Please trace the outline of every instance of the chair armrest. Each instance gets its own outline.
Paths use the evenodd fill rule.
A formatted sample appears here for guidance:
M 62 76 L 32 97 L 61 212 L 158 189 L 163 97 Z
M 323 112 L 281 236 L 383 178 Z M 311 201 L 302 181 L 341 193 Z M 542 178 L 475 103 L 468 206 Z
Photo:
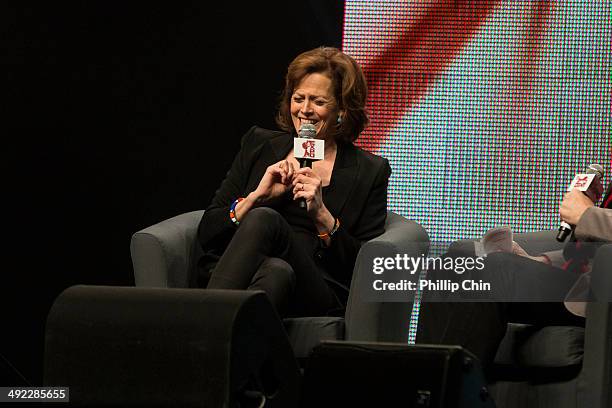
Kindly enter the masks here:
M 612 402 L 612 305 L 612 250 L 612 244 L 601 245 L 597 251 L 592 263 L 591 282 L 591 287 L 593 295 L 597 301 L 589 303 L 587 307 L 583 368 L 583 375 L 580 380 L 578 400 L 581 401 L 581 407 L 609 407 Z
M 193 253 L 197 244 L 197 228 L 204 212 L 200 210 L 182 214 L 160 222 L 133 234 L 131 240 L 130 249 L 136 286 L 153 287 L 189 287 L 190 273 L 195 269 Z
M 425 229 L 414 221 L 410 220 L 389 211 L 385 228 L 385 233 L 363 244 L 357 257 L 353 274 L 346 313 L 346 339 L 354 341 L 381 341 L 404 342 L 408 340 L 408 323 L 411 315 L 413 299 L 409 298 L 404 302 L 369 302 L 364 300 L 366 293 L 371 290 L 372 267 L 371 262 L 373 255 L 378 256 L 385 254 L 406 254 L 412 257 L 419 257 L 428 253 L 429 247 L 429 238 Z

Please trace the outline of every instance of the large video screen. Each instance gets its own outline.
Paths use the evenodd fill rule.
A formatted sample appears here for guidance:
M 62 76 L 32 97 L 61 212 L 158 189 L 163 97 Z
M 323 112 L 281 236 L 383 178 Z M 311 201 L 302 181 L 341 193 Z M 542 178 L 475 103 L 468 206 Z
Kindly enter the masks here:
M 600 163 L 605 171 L 604 183 L 610 181 L 610 109 L 611 97 L 610 78 L 611 10 L 609 1 L 479 0 L 394 1 L 346 0 L 343 49 L 361 63 L 366 73 L 370 90 L 368 107 L 371 123 L 358 142 L 363 147 L 389 159 L 393 170 L 389 192 L 389 209 L 422 224 L 428 231 L 433 242 L 447 243 L 460 238 L 480 237 L 486 230 L 495 226 L 510 225 L 515 233 L 556 228 L 559 222 L 558 207 L 563 194 L 575 173 L 584 171 L 590 163 Z

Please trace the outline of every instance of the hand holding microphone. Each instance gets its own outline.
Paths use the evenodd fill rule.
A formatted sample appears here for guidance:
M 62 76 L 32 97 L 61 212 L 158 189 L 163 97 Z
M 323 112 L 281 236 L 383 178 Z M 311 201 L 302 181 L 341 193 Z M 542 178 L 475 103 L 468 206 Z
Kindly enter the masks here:
M 571 232 L 584 212 L 601 198 L 603 191 L 603 187 L 601 181 L 603 177 L 603 169 L 601 165 L 597 164 L 591 164 L 583 174 L 577 174 L 568 189 L 568 193 L 566 193 L 560 207 L 560 215 L 563 220 L 560 224 L 559 230 L 556 238 L 558 242 L 563 242 Z
M 576 225 L 585 211 L 594 206 L 594 202 L 589 197 L 578 190 L 573 190 L 567 193 L 566 193 L 560 207 L 559 211 L 562 219 L 570 225 Z

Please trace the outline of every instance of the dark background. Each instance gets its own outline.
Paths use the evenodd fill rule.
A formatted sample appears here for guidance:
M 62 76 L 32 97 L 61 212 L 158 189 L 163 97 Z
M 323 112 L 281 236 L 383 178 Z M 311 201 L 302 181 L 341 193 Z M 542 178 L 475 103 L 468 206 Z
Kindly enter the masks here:
M 287 65 L 298 53 L 322 45 L 341 47 L 343 12 L 343 1 L 335 0 L 236 3 L 195 1 L 160 5 L 154 2 L 111 2 L 98 0 L 71 4 L 2 6 L 0 11 L 2 76 L 5 81 L 0 111 L 2 115 L 4 195 L 2 295 L 0 362 L 0 385 L 22 385 L 41 385 L 45 319 L 51 304 L 62 290 L 74 284 L 133 285 L 129 245 L 131 233 L 179 213 L 205 208 L 239 148 L 240 137 L 254 124 L 274 129 L 275 108 Z

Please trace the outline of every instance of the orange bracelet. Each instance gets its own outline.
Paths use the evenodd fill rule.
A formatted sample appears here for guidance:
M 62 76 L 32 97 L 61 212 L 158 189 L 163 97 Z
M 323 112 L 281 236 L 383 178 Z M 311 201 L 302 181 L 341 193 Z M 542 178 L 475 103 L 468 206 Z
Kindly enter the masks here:
M 321 239 L 330 238 L 336 233 L 340 226 L 340 222 L 339 218 L 335 218 L 333 228 L 328 232 L 323 233 L 316 235 Z
M 231 220 L 237 227 L 239 224 L 239 222 L 236 217 L 235 209 L 237 204 L 244 199 L 243 197 L 239 197 L 230 205 L 229 214 Z

